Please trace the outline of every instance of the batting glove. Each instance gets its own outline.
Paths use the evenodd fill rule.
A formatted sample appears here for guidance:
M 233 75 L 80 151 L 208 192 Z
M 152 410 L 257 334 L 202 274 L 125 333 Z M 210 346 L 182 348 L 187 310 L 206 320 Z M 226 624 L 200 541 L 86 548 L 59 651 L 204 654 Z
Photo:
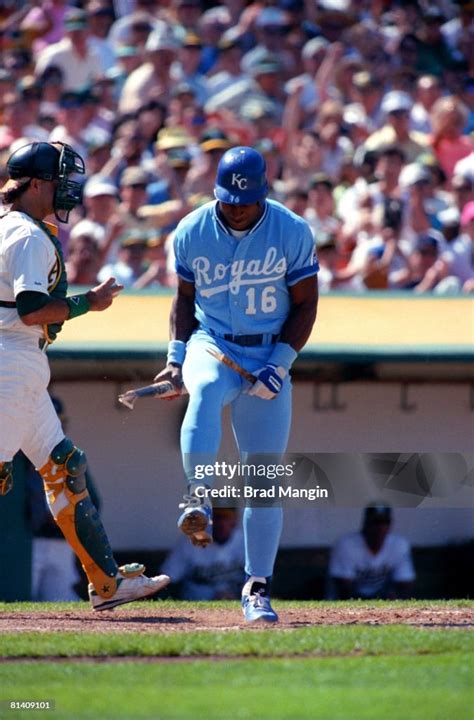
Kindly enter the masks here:
M 266 400 L 271 400 L 280 392 L 283 386 L 283 381 L 287 374 L 287 371 L 282 367 L 271 364 L 267 364 L 264 368 L 257 372 L 257 382 L 249 389 L 248 394 Z

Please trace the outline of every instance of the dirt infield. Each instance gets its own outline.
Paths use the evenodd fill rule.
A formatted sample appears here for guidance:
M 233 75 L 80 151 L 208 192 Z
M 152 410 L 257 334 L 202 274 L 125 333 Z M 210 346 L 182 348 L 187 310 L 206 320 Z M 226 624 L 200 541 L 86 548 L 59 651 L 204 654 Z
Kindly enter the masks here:
M 151 603 L 149 608 L 123 608 L 97 613 L 83 609 L 77 611 L 51 612 L 38 612 L 4 611 L 0 613 L 0 633 L 41 632 L 125 633 L 166 633 L 206 631 L 223 631 L 239 629 L 252 630 L 254 626 L 250 627 L 244 623 L 238 605 L 232 610 L 201 608 L 196 604 L 196 609 L 162 609 L 158 603 Z M 275 608 L 280 614 L 279 629 L 288 630 L 320 625 L 379 625 L 402 624 L 421 627 L 474 628 L 474 610 L 470 607 L 443 608 L 426 606 L 408 607 L 398 606 L 351 608 L 332 607 L 312 608 L 279 608 L 275 601 Z

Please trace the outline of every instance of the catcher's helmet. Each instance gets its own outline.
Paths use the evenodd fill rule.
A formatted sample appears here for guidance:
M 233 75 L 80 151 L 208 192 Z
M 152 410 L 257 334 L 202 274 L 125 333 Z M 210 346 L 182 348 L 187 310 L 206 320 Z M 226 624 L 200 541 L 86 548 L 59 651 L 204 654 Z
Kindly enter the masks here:
M 61 143 L 34 142 L 21 147 L 12 154 L 7 162 L 7 170 L 10 178 L 2 188 L 2 192 L 24 185 L 32 178 L 37 178 L 50 181 L 57 180 L 54 202 L 55 217 L 61 222 L 67 222 L 69 213 L 81 200 L 81 187 L 79 183 L 69 180 L 69 175 L 75 173 L 83 175 L 85 171 L 83 159 L 69 145 Z M 58 215 L 58 210 L 66 213 L 65 217 Z
M 218 166 L 214 192 L 216 198 L 224 203 L 236 205 L 245 205 L 252 204 L 264 199 L 268 192 L 268 185 L 266 177 L 266 164 L 263 156 L 253 148 L 242 146 L 229 149 L 222 157 Z
M 52 180 L 58 177 L 60 151 L 57 148 L 46 142 L 35 142 L 21 147 L 12 154 L 8 160 L 7 165 L 8 173 L 11 179 L 28 178 L 38 178 L 46 180 Z

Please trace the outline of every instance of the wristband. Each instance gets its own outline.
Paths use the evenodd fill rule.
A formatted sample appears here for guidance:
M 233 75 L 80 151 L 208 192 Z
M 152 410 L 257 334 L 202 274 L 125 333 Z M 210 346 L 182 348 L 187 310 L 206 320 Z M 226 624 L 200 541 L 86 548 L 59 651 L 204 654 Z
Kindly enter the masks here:
M 183 365 L 186 353 L 186 344 L 184 341 L 176 340 L 171 340 L 168 346 L 167 363 L 172 364 Z
M 68 319 L 72 319 L 76 317 L 80 316 L 86 313 L 90 310 L 90 302 L 85 293 L 80 295 L 72 296 L 66 298 L 66 301 L 69 307 L 70 311 Z
M 294 350 L 292 346 L 286 343 L 278 342 L 275 346 L 273 351 L 268 359 L 267 364 L 271 364 L 278 367 L 282 367 L 288 371 L 296 358 L 298 353 Z

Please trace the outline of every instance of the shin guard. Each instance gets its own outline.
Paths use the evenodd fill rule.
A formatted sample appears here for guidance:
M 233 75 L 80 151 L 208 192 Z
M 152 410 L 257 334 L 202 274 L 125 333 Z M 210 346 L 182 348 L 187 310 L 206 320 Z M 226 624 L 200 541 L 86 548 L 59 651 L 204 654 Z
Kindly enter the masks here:
M 116 576 L 119 570 L 99 515 L 89 496 L 84 475 L 87 465 L 85 453 L 74 445 L 70 439 L 64 438 L 53 450 L 48 461 L 39 471 L 43 479 L 48 504 L 54 518 L 65 538 L 80 560 L 88 579 L 100 596 L 110 598 L 115 592 L 117 587 Z
M 2 461 L 0 464 L 0 496 L 6 495 L 9 491 L 10 492 L 13 486 L 13 463 L 10 461 Z

